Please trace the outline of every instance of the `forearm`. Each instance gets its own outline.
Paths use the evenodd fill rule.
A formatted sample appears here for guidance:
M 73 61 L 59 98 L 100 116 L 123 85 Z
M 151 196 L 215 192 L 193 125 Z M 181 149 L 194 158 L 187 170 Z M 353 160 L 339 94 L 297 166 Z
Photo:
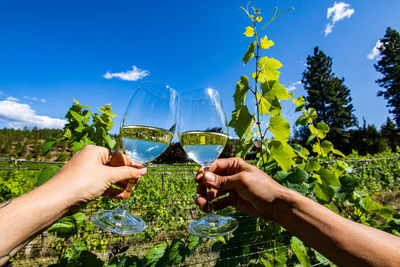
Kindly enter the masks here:
M 274 211 L 274 217 L 276 222 L 280 224 L 293 234 L 297 236 L 307 244 L 319 251 L 337 264 L 345 266 L 363 266 L 367 265 L 378 266 L 400 266 L 400 238 L 382 231 L 363 225 L 348 220 L 313 201 L 291 190 L 285 190 L 284 194 L 278 197 Z
M 11 200 L 0 208 L 0 265 L 4 263 L 29 241 L 67 213 L 73 203 L 67 193 L 60 189 L 64 182 L 57 180 L 50 180 L 49 182 L 38 188 L 18 198 Z

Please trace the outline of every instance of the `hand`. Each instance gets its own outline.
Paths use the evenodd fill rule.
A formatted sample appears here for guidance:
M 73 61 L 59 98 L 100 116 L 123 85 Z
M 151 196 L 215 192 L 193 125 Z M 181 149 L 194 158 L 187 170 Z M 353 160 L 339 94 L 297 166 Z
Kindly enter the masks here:
M 63 191 L 67 191 L 71 195 L 72 206 L 79 206 L 90 201 L 95 199 L 101 195 L 108 197 L 119 198 L 128 197 L 125 190 L 110 187 L 113 183 L 122 188 L 129 187 L 128 182 L 133 181 L 130 185 L 137 183 L 139 178 L 147 172 L 146 168 L 142 166 L 132 166 L 132 161 L 125 155 L 119 152 L 110 155 L 110 150 L 103 147 L 89 145 L 73 156 L 71 160 L 59 170 L 55 176 L 48 183 L 57 183 L 57 188 Z M 129 188 L 129 194 L 132 188 Z
M 211 188 L 211 197 L 213 198 L 227 194 L 229 195 L 213 203 L 214 210 L 220 210 L 230 205 L 245 213 L 270 220 L 274 220 L 274 203 L 278 198 L 276 197 L 287 189 L 282 186 L 256 167 L 249 164 L 240 158 L 231 158 L 229 159 L 220 159 L 214 162 L 209 170 L 200 169 L 195 179 L 199 184 L 197 190 L 200 196 L 196 199 L 196 203 L 203 208 L 204 211 L 207 211 L 207 186 Z

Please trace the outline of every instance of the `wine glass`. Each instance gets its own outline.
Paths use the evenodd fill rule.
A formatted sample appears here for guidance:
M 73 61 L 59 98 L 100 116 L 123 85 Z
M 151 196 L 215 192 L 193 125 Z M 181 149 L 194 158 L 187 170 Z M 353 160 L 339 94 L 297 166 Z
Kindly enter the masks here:
M 209 170 L 212 163 L 218 158 L 224 147 L 228 138 L 228 130 L 227 121 L 219 95 L 217 90 L 209 88 L 188 91 L 182 94 L 179 111 L 178 128 L 179 139 L 182 146 L 188 156 L 202 167 L 205 171 Z M 231 233 L 237 228 L 238 224 L 234 218 L 218 215 L 213 212 L 212 203 L 208 198 L 208 209 L 209 213 L 201 219 L 192 221 L 188 226 L 188 231 L 192 234 L 201 237 L 209 237 L 207 238 L 222 236 Z M 211 193 L 209 188 L 207 188 L 207 199 Z
M 178 93 L 168 85 L 146 82 L 137 88 L 134 92 L 127 107 L 125 114 L 121 123 L 120 134 L 120 138 L 122 142 L 124 153 L 132 160 L 133 164 L 146 165 L 165 151 L 169 145 L 173 137 L 176 126 L 176 115 L 178 103 Z M 130 213 L 128 202 L 130 194 L 134 186 L 134 182 L 130 181 L 125 191 L 123 201 L 117 209 L 113 210 L 105 210 L 98 212 L 92 216 L 93 223 L 104 230 L 120 234 L 133 234 L 141 232 L 147 227 L 145 223 L 140 217 Z

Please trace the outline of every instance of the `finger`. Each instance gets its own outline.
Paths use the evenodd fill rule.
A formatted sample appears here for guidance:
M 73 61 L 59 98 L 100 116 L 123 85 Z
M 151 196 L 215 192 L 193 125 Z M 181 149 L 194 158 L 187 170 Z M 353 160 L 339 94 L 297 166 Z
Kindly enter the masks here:
M 216 189 L 220 190 L 224 192 L 229 190 L 233 190 L 237 187 L 239 182 L 240 182 L 240 178 L 239 175 L 223 176 L 215 174 L 209 171 L 206 171 L 203 178 L 205 184 L 210 187 Z
M 107 165 L 110 166 L 114 166 L 116 167 L 121 166 L 132 165 L 132 160 L 126 155 L 118 151 L 111 154 L 111 157 Z
M 202 211 L 207 212 L 207 207 L 208 207 L 206 198 L 202 197 L 198 197 L 197 199 L 196 197 L 196 203 L 200 208 Z
M 122 180 L 124 181 L 120 181 L 114 184 L 123 189 L 126 189 L 128 185 L 128 181 L 130 180 Z M 139 182 L 140 178 L 136 178 L 138 179 L 133 179 L 133 183 L 137 184 Z
M 92 145 L 86 145 L 84 149 L 74 155 L 81 157 L 89 159 L 95 159 L 97 164 L 99 162 L 103 165 L 107 164 L 109 160 L 111 154 L 109 149 L 103 147 Z M 94 157 L 95 154 L 98 157 Z M 75 158 L 75 157 L 76 156 L 72 157 Z
M 197 173 L 195 178 L 195 182 L 199 183 L 202 182 L 203 174 L 204 174 L 204 170 L 202 167 Z
M 202 194 L 204 194 L 206 192 L 207 188 L 205 184 L 204 183 L 200 183 L 197 187 L 197 188 L 196 192 L 201 195 Z
M 104 197 L 109 198 L 113 198 L 122 199 L 124 194 L 124 190 L 119 189 L 115 188 L 109 188 L 101 195 Z
M 104 166 L 105 171 L 109 173 L 108 174 L 104 176 L 109 177 L 111 183 L 116 183 L 125 180 L 133 179 L 137 179 L 145 175 L 147 171 L 147 168 L 143 166 L 138 167 L 132 166 L 128 166 L 114 167 Z
M 230 158 L 218 159 L 211 164 L 210 171 L 212 172 L 221 175 L 232 175 L 242 171 L 242 170 L 246 164 L 243 159 L 236 157 L 234 158 Z

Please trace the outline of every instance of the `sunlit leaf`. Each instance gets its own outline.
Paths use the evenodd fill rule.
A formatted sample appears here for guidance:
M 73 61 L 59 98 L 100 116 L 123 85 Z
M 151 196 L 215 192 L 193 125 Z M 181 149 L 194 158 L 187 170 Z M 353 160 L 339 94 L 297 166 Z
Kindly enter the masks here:
M 274 43 L 272 40 L 268 40 L 267 36 L 264 36 L 264 37 L 260 39 L 260 48 L 263 49 L 267 49 L 275 44 Z
M 293 252 L 296 256 L 299 261 L 303 267 L 310 267 L 311 265 L 309 256 L 307 254 L 307 250 L 302 241 L 296 237 L 294 235 L 291 239 L 291 247 Z
M 250 26 L 248 26 L 247 28 L 246 26 L 246 30 L 243 34 L 247 36 L 245 37 L 253 37 L 254 35 L 254 28 Z
M 294 164 L 295 163 L 293 159 L 296 155 L 293 151 L 292 148 L 285 143 L 282 143 L 278 141 L 272 141 L 270 150 L 271 152 L 271 156 L 281 167 L 284 171 L 287 171 L 291 169 L 291 168 Z
M 269 130 L 274 134 L 275 138 L 283 143 L 287 142 L 290 134 L 290 125 L 282 116 L 278 115 L 279 116 L 271 116 L 270 121 Z

